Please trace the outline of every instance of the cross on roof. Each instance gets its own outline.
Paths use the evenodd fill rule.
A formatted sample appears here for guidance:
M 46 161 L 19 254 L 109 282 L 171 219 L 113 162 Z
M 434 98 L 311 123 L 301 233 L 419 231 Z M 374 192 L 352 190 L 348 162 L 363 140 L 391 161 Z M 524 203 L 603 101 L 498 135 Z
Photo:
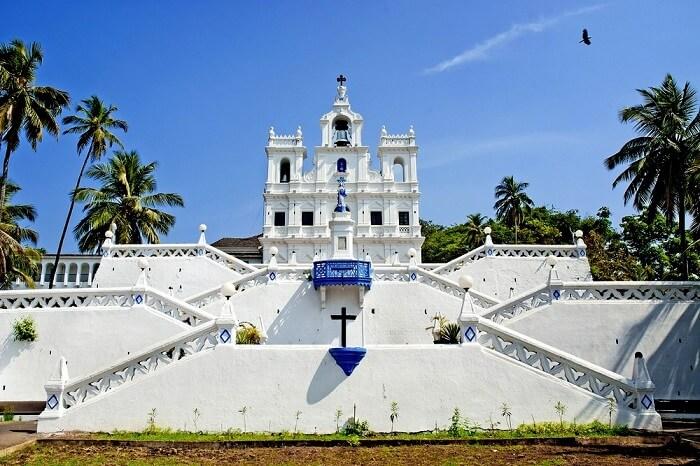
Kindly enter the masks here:
M 344 75 L 340 74 L 336 79 L 340 86 L 344 86 L 344 84 L 347 80 L 347 79 Z
M 347 338 L 347 328 L 346 330 L 348 320 L 356 320 L 357 316 L 348 315 L 345 307 L 341 307 L 341 315 L 331 315 L 331 320 L 341 320 L 341 346 L 346 348 L 347 344 L 346 340 Z

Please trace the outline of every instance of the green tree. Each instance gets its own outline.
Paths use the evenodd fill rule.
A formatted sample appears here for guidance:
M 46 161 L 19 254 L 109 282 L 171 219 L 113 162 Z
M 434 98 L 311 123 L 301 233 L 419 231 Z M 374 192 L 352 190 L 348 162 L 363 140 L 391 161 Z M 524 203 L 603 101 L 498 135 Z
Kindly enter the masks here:
M 513 176 L 509 176 L 503 178 L 500 184 L 495 187 L 495 196 L 496 200 L 494 207 L 498 219 L 503 221 L 510 226 L 514 227 L 515 231 L 515 242 L 518 243 L 518 228 L 533 205 L 531 198 L 525 193 L 525 189 L 530 185 L 526 182 L 516 182 Z
M 0 44 L 0 65 L 3 71 L 0 80 L 0 147 L 4 144 L 4 155 L 2 171 L 0 178 L 0 211 L 5 205 L 9 167 L 11 156 L 19 147 L 22 133 L 34 151 L 42 140 L 45 131 L 57 137 L 60 129 L 56 120 L 61 111 L 69 104 L 69 93 L 50 87 L 35 85 L 36 73 L 43 60 L 43 55 L 40 45 L 35 42 L 28 47 L 20 40 L 14 40 L 9 44 Z
M 611 170 L 621 166 L 626 166 L 613 182 L 613 188 L 623 182 L 628 182 L 624 195 L 625 203 L 632 201 L 635 208 L 641 212 L 646 209 L 650 219 L 660 210 L 670 222 L 678 218 L 678 235 L 680 239 L 681 277 L 687 280 L 688 274 L 687 241 L 685 232 L 686 210 L 689 203 L 689 179 L 691 164 L 700 152 L 700 115 L 697 111 L 697 102 L 694 89 L 687 82 L 681 89 L 669 73 L 659 87 L 637 90 L 643 100 L 642 104 L 621 109 L 619 116 L 622 123 L 633 123 L 636 131 L 641 135 L 625 143 L 619 151 L 605 159 L 605 165 Z
M 155 193 L 156 187 L 155 171 L 157 167 L 157 162 L 142 164 L 136 152 L 116 151 L 108 162 L 96 164 L 88 169 L 87 176 L 102 184 L 99 188 L 79 187 L 75 193 L 76 201 L 85 203 L 84 209 L 85 216 L 75 227 L 74 232 L 81 251 L 93 251 L 98 250 L 106 232 L 114 222 L 117 227 L 115 240 L 120 243 L 141 244 L 144 240 L 150 243 L 158 243 L 160 234 L 167 234 L 175 222 L 175 216 L 157 209 L 162 206 L 179 207 L 185 206 L 182 197 L 174 193 Z
M 466 247 L 467 250 L 472 250 L 483 244 L 483 237 L 484 235 L 483 230 L 487 225 L 488 218 L 478 213 L 467 215 L 465 239 Z
M 17 278 L 30 287 L 34 287 L 33 277 L 38 269 L 37 264 L 41 257 L 40 252 L 30 246 L 36 244 L 39 235 L 33 229 L 20 225 L 24 221 L 33 222 L 36 218 L 36 211 L 33 206 L 24 204 L 12 204 L 12 199 L 20 190 L 19 186 L 8 180 L 6 188 L 7 204 L 0 217 L 0 288 L 9 289 Z
M 102 158 L 111 147 L 115 144 L 123 148 L 123 144 L 111 131 L 117 129 L 126 132 L 129 128 L 125 121 L 113 118 L 113 114 L 117 111 L 117 107 L 110 105 L 105 105 L 98 97 L 93 95 L 88 99 L 83 100 L 76 108 L 76 115 L 66 116 L 63 120 L 63 125 L 72 125 L 64 131 L 64 134 L 80 134 L 77 144 L 77 151 L 79 156 L 87 148 L 83 162 L 74 189 L 70 196 L 70 204 L 60 238 L 50 281 L 49 288 L 53 287 L 55 274 L 58 266 L 65 237 L 75 204 L 75 191 L 79 188 L 82 177 L 89 161 L 95 162 Z

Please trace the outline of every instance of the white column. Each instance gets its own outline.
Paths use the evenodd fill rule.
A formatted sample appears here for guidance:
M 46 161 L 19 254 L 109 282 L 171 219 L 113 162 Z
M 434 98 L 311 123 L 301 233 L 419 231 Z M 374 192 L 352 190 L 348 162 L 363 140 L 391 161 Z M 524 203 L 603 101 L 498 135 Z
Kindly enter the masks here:
M 42 259 L 41 266 L 41 270 L 39 280 L 39 284 L 42 285 L 44 284 L 44 277 L 46 269 L 46 264 Z

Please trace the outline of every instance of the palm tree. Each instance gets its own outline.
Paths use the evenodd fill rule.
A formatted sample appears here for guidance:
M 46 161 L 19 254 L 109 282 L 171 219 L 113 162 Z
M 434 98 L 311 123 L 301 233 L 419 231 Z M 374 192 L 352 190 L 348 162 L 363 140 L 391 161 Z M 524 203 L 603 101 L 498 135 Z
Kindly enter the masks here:
M 509 176 L 503 178 L 500 184 L 495 187 L 495 195 L 496 201 L 494 205 L 497 218 L 515 229 L 515 242 L 518 243 L 518 228 L 534 204 L 530 197 L 525 193 L 525 189 L 530 185 L 526 182 L 516 182 L 513 176 Z
M 85 217 L 77 224 L 74 231 L 80 250 L 84 252 L 98 250 L 105 234 L 113 222 L 117 227 L 115 240 L 120 243 L 139 244 L 145 240 L 150 243 L 159 243 L 159 234 L 167 234 L 176 221 L 174 216 L 157 209 L 159 206 L 182 207 L 185 203 L 180 195 L 172 193 L 153 193 L 156 189 L 156 181 L 154 175 L 158 163 L 154 162 L 143 165 L 136 151 L 116 151 L 108 162 L 94 165 L 88 169 L 87 176 L 101 183 L 100 188 L 79 187 L 75 193 L 75 200 L 86 203 L 84 207 Z
M 487 217 L 478 213 L 468 215 L 466 224 L 465 241 L 467 250 L 471 250 L 479 246 L 482 242 L 483 230 L 486 225 Z
M 63 119 L 63 125 L 73 125 L 64 131 L 63 134 L 80 134 L 76 148 L 79 156 L 85 148 L 88 148 L 77 179 L 74 191 L 71 195 L 71 201 L 58 246 L 51 278 L 49 288 L 53 287 L 54 277 L 57 270 L 65 237 L 75 204 L 74 192 L 79 188 L 82 177 L 88 161 L 97 161 L 104 156 L 108 149 L 115 144 L 123 148 L 123 143 L 110 131 L 114 129 L 128 131 L 128 126 L 125 121 L 113 118 L 112 114 L 117 111 L 117 107 L 111 105 L 107 106 L 97 97 L 93 95 L 88 99 L 83 100 L 76 108 L 76 114 L 68 116 Z
M 32 245 L 36 244 L 38 237 L 36 231 L 20 225 L 20 222 L 26 221 L 33 222 L 36 217 L 36 209 L 30 205 L 19 204 L 15 205 L 11 204 L 13 196 L 20 191 L 19 186 L 8 180 L 6 189 L 7 203 L 0 217 L 0 289 L 10 288 L 13 282 L 18 278 L 30 287 L 34 286 L 33 276 L 37 271 L 37 265 L 42 255 L 34 248 L 27 246 L 27 242 Z
M 605 164 L 610 171 L 621 165 L 627 165 L 613 182 L 613 188 L 623 182 L 629 182 L 624 194 L 625 205 L 631 200 L 638 211 L 646 210 L 651 219 L 660 211 L 671 221 L 678 219 L 682 261 L 681 276 L 686 280 L 688 276 L 686 225 L 686 210 L 689 203 L 689 172 L 693 161 L 700 152 L 700 115 L 697 111 L 697 102 L 694 89 L 687 82 L 681 89 L 669 73 L 660 86 L 637 90 L 643 99 L 643 104 L 621 109 L 619 116 L 623 123 L 631 122 L 640 135 L 625 143 L 619 151 L 605 159 Z
M 0 211 L 5 204 L 6 190 L 11 155 L 19 147 L 22 131 L 31 148 L 36 150 L 38 143 L 42 141 L 45 129 L 51 135 L 58 136 L 59 128 L 56 119 L 62 110 L 69 102 L 69 93 L 54 88 L 35 85 L 36 71 L 43 60 L 43 56 L 40 45 L 34 41 L 28 49 L 21 40 L 14 40 L 9 45 L 0 43 L 0 61 L 3 71 L 0 77 L 1 84 L 0 95 L 0 144 L 5 144 L 5 151 L 0 179 Z

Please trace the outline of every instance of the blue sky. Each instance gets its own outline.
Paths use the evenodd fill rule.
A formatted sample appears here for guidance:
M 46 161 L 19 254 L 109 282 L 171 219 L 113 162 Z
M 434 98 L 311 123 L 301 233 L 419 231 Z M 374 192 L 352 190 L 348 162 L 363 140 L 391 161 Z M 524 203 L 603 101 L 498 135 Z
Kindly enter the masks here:
M 251 235 L 261 231 L 267 127 L 290 133 L 301 124 L 308 148 L 319 142 L 318 118 L 331 107 L 338 72 L 346 75 L 352 107 L 365 116 L 365 139 L 374 155 L 382 124 L 391 132 L 405 132 L 411 123 L 417 132 L 423 218 L 446 224 L 461 222 L 469 212 L 493 215 L 493 188 L 505 174 L 531 183 L 529 191 L 536 203 L 594 214 L 602 204 L 611 207 L 616 220 L 633 210 L 622 205 L 622 190 L 611 190 L 613 175 L 601 163 L 634 133 L 631 127 L 619 124 L 617 110 L 640 101 L 634 89 L 659 84 L 667 72 L 700 88 L 696 30 L 700 2 L 639 0 L 598 2 L 548 1 L 456 2 L 376 1 L 350 2 L 223 2 L 204 1 L 136 2 L 4 2 L 0 42 L 15 38 L 42 43 L 46 57 L 37 81 L 69 91 L 74 103 L 95 93 L 120 108 L 118 115 L 131 124 L 123 140 L 127 148 L 138 150 L 144 160 L 158 160 L 159 190 L 181 192 L 187 207 L 176 212 L 177 223 L 167 242 L 195 242 L 199 223 L 207 223 L 210 242 L 223 236 Z M 11 177 L 24 188 L 19 200 L 36 205 L 41 247 L 55 249 L 80 161 L 75 152 L 75 138 L 69 135 L 44 141 L 35 154 L 24 142 L 11 163 Z M 594 42 L 589 48 L 578 43 L 582 27 L 587 27 Z M 72 236 L 65 250 L 77 250 Z

